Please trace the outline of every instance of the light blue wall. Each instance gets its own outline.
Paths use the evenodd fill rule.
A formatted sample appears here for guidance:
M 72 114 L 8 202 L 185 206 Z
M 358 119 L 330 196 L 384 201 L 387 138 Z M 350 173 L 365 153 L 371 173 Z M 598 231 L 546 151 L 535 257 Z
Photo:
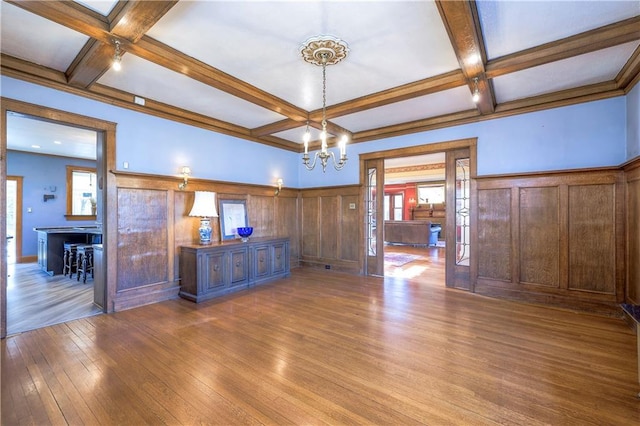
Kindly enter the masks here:
M 627 137 L 629 116 L 627 98 L 620 97 L 537 112 L 348 146 L 349 163 L 341 172 L 337 172 L 330 166 L 324 174 L 318 168 L 310 173 L 305 169 L 298 154 L 227 136 L 112 106 L 6 77 L 1 77 L 2 96 L 13 98 L 111 121 L 117 123 L 117 169 L 122 170 L 124 160 L 129 162 L 129 171 L 178 176 L 181 166 L 190 165 L 194 177 L 245 183 L 273 184 L 277 177 L 283 177 L 286 187 L 303 188 L 359 183 L 358 154 L 472 137 L 478 137 L 478 174 L 482 175 L 556 170 L 620 165 L 627 160 L 630 143 Z M 638 97 L 637 87 L 631 95 Z M 639 102 L 632 100 L 632 106 Z
M 626 96 L 627 104 L 627 160 L 630 160 L 640 155 L 640 84 L 636 84 L 633 90 Z
M 58 109 L 117 123 L 117 143 L 116 150 L 117 170 L 123 170 L 124 161 L 129 163 L 128 171 L 133 172 L 179 176 L 182 166 L 187 165 L 192 169 L 192 177 L 197 178 L 266 185 L 274 185 L 278 177 L 283 178 L 285 186 L 297 187 L 297 155 L 291 152 L 255 143 L 102 103 L 74 95 L 3 76 L 0 80 L 2 96 Z
M 299 166 L 299 181 L 301 187 L 330 186 L 359 183 L 358 160 L 359 154 L 474 137 L 478 137 L 478 175 L 517 173 L 619 165 L 626 161 L 626 101 L 623 96 L 609 99 L 465 125 L 408 135 L 371 142 L 349 145 L 347 151 L 351 163 L 340 172 L 328 168 L 324 175 L 320 170 L 306 171 L 303 166 Z
M 7 151 L 7 175 L 23 177 L 22 232 L 22 256 L 37 256 L 37 234 L 33 231 L 34 227 L 93 225 L 94 221 L 67 221 L 65 217 L 66 211 L 66 165 L 89 167 L 96 167 L 96 162 L 92 161 L 69 158 L 33 154 L 16 151 Z M 44 202 L 43 194 L 53 194 L 55 198 Z M 30 214 L 27 209 L 31 209 Z

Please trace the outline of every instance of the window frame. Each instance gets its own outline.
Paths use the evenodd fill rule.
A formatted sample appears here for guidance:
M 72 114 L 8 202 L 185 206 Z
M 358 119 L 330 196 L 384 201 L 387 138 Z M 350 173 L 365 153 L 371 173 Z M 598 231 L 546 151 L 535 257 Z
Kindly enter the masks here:
M 97 184 L 97 168 L 93 167 L 80 166 L 66 165 L 66 211 L 65 218 L 68 220 L 80 221 L 91 220 L 96 220 L 98 215 L 76 215 L 72 214 L 73 198 L 73 172 L 85 172 L 94 173 L 96 177 L 96 186 Z

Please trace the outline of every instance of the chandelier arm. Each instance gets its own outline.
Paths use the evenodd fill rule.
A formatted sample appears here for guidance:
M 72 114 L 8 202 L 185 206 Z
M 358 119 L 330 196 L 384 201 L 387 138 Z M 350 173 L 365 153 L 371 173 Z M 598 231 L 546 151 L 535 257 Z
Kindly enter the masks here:
M 342 156 L 338 162 L 335 161 L 335 157 L 333 152 L 331 153 L 334 161 L 334 168 L 338 171 L 342 170 L 342 169 L 346 164 L 347 159 L 346 155 Z
M 313 161 L 310 165 L 309 162 L 309 158 L 308 154 L 305 154 L 303 157 L 303 164 L 305 165 L 306 169 L 310 171 L 314 169 L 318 158 L 319 154 L 317 151 L 314 156 Z

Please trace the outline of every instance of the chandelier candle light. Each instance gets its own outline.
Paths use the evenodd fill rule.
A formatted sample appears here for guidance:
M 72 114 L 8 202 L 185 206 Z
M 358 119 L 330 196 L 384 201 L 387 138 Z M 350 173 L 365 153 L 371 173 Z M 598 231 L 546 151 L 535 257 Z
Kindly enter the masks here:
M 326 103 L 326 65 L 335 65 L 347 56 L 348 48 L 346 42 L 331 36 L 317 36 L 309 39 L 304 43 L 300 50 L 303 58 L 307 62 L 322 67 L 322 130 L 320 135 L 321 143 L 321 147 L 320 151 L 316 152 L 313 160 L 310 164 L 310 159 L 308 151 L 309 142 L 311 137 L 308 124 L 303 138 L 304 146 L 303 163 L 308 170 L 313 170 L 319 157 L 323 172 L 325 172 L 329 158 L 333 160 L 333 165 L 336 170 L 341 170 L 347 162 L 346 150 L 347 136 L 343 135 L 339 143 L 340 158 L 338 162 L 333 152 L 328 150 L 327 138 Z

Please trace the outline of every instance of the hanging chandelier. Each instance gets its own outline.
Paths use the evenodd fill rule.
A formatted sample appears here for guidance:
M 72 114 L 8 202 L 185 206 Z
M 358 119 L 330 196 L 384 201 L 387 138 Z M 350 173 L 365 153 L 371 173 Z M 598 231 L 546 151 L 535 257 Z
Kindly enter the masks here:
M 328 139 L 326 113 L 326 67 L 329 65 L 334 65 L 346 58 L 348 51 L 348 47 L 345 42 L 337 38 L 330 36 L 318 36 L 308 39 L 302 46 L 300 51 L 304 60 L 309 63 L 322 67 L 322 130 L 320 135 L 321 143 L 321 149 L 315 153 L 312 163 L 309 158 L 308 148 L 311 137 L 308 121 L 303 139 L 304 145 L 303 163 L 308 170 L 314 170 L 318 158 L 325 173 L 327 164 L 331 158 L 334 168 L 339 171 L 343 168 L 347 161 L 346 150 L 347 136 L 343 135 L 338 144 L 340 156 L 337 161 L 334 152 L 328 150 L 327 137 Z

